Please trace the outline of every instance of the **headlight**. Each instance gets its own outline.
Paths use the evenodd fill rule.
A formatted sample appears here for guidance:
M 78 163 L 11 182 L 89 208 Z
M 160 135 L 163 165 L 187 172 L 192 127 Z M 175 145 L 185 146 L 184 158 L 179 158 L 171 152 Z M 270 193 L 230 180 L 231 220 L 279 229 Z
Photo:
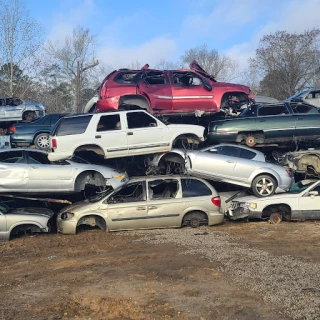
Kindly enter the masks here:
M 240 205 L 240 207 L 242 207 L 250 209 L 250 208 L 255 209 L 257 208 L 257 203 L 251 203 L 241 202 Z
M 67 220 L 72 218 L 73 216 L 74 218 L 74 214 L 73 213 L 65 212 L 61 214 L 60 218 L 63 220 Z

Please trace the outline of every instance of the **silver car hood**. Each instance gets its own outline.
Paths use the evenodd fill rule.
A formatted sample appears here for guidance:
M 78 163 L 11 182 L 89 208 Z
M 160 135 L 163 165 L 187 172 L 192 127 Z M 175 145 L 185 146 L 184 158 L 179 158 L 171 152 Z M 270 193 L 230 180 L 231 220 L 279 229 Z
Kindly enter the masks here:
M 50 218 L 54 215 L 54 212 L 51 210 L 46 208 L 30 207 L 25 207 L 27 208 L 22 208 L 10 209 L 10 210 L 6 215 L 10 214 L 14 214 L 31 215 L 39 215 L 46 216 Z

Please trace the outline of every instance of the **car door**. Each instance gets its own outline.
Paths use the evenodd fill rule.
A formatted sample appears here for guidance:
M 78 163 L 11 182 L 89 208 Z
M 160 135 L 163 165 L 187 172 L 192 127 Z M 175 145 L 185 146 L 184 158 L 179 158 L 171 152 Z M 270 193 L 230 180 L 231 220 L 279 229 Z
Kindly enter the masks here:
M 189 71 L 170 71 L 170 77 L 172 88 L 173 110 L 177 112 L 179 111 L 184 112 L 193 112 L 196 110 L 208 111 L 212 111 L 215 106 L 214 101 L 214 97 L 211 91 L 207 90 L 204 85 L 203 80 L 198 75 L 193 72 Z
M 141 80 L 137 84 L 137 94 L 143 95 L 147 95 L 151 102 L 151 106 L 152 110 L 159 112 L 166 111 L 171 111 L 173 106 L 172 103 L 172 90 L 171 85 L 168 80 L 164 71 L 151 70 L 153 71 L 144 71 Z
M 181 225 L 181 215 L 183 206 L 181 192 L 180 181 L 177 179 L 164 178 L 162 179 L 153 179 L 151 178 L 147 180 L 147 193 L 148 197 L 147 203 L 148 213 L 147 228 L 177 227 Z
M 261 106 L 258 110 L 257 126 L 257 130 L 263 131 L 266 139 L 275 140 L 286 138 L 289 139 L 293 139 L 295 131 L 295 120 L 293 116 L 289 112 L 285 105 L 281 104 L 282 105 L 269 105 Z
M 42 152 L 32 151 L 28 151 L 29 175 L 29 182 L 28 187 L 29 191 L 39 192 L 50 191 L 74 191 L 74 179 L 77 174 L 75 168 L 67 162 L 56 163 L 51 163 L 48 159 L 46 153 Z
M 106 212 L 107 214 L 107 223 L 110 230 L 127 230 L 140 229 L 147 228 L 147 206 L 145 186 L 145 181 L 135 182 L 129 183 L 113 194 L 106 200 L 107 202 Z
M 127 132 L 124 124 L 121 120 L 121 115 L 118 113 L 114 113 L 116 114 L 102 115 L 97 118 L 93 128 L 94 132 L 94 139 L 103 149 L 107 158 L 110 157 L 119 157 L 128 155 L 127 136 Z
M 0 190 L 3 191 L 14 192 L 23 191 L 27 191 L 29 178 L 29 170 L 23 150 L 11 150 L 4 152 L 0 152 Z
M 305 219 L 320 219 L 320 183 L 318 183 L 318 184 L 309 190 L 301 197 L 300 197 L 298 202 L 299 208 L 300 213 L 304 220 Z M 310 195 L 309 192 L 312 191 L 317 191 L 319 195 Z
M 191 163 L 190 170 L 189 168 L 190 173 L 198 174 L 201 176 L 214 179 L 215 180 L 223 180 L 230 177 L 236 164 L 236 158 L 232 156 L 217 154 L 213 152 L 207 151 L 208 152 L 200 151 L 194 151 L 188 154 Z
M 159 121 L 154 117 L 147 113 L 142 111 L 134 111 L 130 112 L 127 112 L 126 116 L 127 122 L 128 151 L 129 155 L 145 154 L 149 153 L 164 152 L 170 150 L 170 142 L 168 134 L 168 129 L 166 125 Z

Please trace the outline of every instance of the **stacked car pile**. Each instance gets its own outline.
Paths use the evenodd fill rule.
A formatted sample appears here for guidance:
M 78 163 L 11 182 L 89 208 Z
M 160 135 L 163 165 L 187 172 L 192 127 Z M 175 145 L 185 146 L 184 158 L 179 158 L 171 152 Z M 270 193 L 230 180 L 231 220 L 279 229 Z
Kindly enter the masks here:
M 141 70 L 120 69 L 109 74 L 100 86 L 99 97 L 86 107 L 87 111 L 97 112 L 72 115 L 47 115 L 25 128 L 25 134 L 17 134 L 23 131 L 17 124 L 11 133 L 11 144 L 34 144 L 41 149 L 49 149 L 49 152 L 31 149 L 13 149 L 0 152 L 1 191 L 11 193 L 54 194 L 76 193 L 87 199 L 61 209 L 57 218 L 58 231 L 67 234 L 75 234 L 81 225 L 96 226 L 105 231 L 144 228 L 212 225 L 221 223 L 224 218 L 220 196 L 216 190 L 221 187 L 218 183 L 236 186 L 237 191 L 228 201 L 227 215 L 232 219 L 252 217 L 259 218 L 269 218 L 273 221 L 314 218 L 320 210 L 316 209 L 320 184 L 318 180 L 304 180 L 294 184 L 294 171 L 306 173 L 317 173 L 320 169 L 319 155 L 313 151 L 297 155 L 283 155 L 273 147 L 303 144 L 314 147 L 320 136 L 319 113 L 317 108 L 303 102 L 278 102 L 274 104 L 253 104 L 253 97 L 248 87 L 217 82 L 193 61 L 190 70 L 171 70 L 167 71 L 151 70 L 146 66 Z M 21 219 L 21 213 L 4 207 L 0 216 L 0 225 L 5 222 L 0 238 L 7 239 L 12 234 L 27 230 L 34 232 L 48 231 L 53 214 L 45 209 L 43 213 L 27 210 L 28 219 Z M 263 153 L 252 147 L 271 147 L 278 164 L 270 162 Z M 131 176 L 138 173 L 138 177 L 127 178 Z

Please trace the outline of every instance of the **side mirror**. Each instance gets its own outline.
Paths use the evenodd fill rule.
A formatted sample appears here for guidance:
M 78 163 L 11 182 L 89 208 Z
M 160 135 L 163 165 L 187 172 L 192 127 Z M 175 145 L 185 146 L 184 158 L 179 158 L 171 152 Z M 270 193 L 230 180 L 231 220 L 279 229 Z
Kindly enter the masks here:
M 319 192 L 318 194 L 318 191 L 310 191 L 309 194 L 311 196 L 318 196 Z

